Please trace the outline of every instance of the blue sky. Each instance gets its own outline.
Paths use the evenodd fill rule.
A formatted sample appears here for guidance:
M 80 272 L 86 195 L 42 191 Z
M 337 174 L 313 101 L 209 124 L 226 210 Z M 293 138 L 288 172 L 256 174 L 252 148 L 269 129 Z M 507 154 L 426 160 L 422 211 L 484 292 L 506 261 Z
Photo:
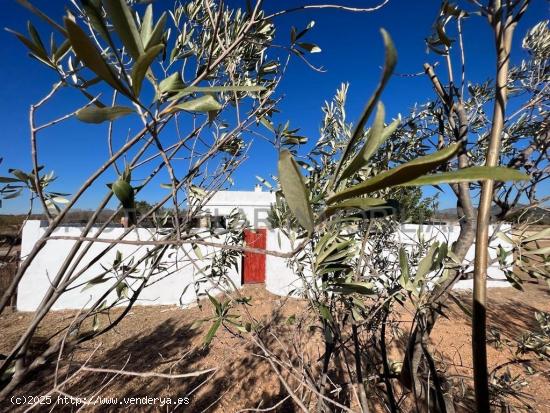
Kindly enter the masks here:
M 311 56 L 312 63 L 323 66 L 327 73 L 316 73 L 297 59 L 293 59 L 291 66 L 279 90 L 285 97 L 280 107 L 279 122 L 288 120 L 313 142 L 317 140 L 323 102 L 331 98 L 338 86 L 343 82 L 350 82 L 347 111 L 349 120 L 355 121 L 379 78 L 383 55 L 383 49 L 379 29 L 383 26 L 392 35 L 399 54 L 398 73 L 412 73 L 421 71 L 423 62 L 435 62 L 436 56 L 427 53 L 424 41 L 438 12 L 439 0 L 410 1 L 406 0 L 392 0 L 380 10 L 372 13 L 352 13 L 334 10 L 312 10 L 293 13 L 276 19 L 280 43 L 287 41 L 291 26 L 304 27 L 312 19 L 317 23 L 304 40 L 316 43 L 322 48 L 322 52 Z M 0 64 L 0 75 L 4 83 L 0 91 L 0 120 L 2 125 L 0 155 L 5 160 L 0 166 L 0 175 L 5 175 L 8 166 L 29 170 L 31 165 L 28 126 L 28 109 L 30 104 L 43 96 L 55 79 L 47 69 L 27 56 L 25 48 L 7 32 L 1 31 L 0 41 L 3 46 L 3 58 Z M 82 181 L 101 164 L 107 153 L 104 130 L 99 127 L 86 125 L 72 120 L 40 136 L 41 154 L 48 170 L 54 169 L 59 178 L 59 184 L 54 188 L 73 193 Z M 468 78 L 472 81 L 482 81 L 492 76 L 494 65 L 492 37 L 487 22 L 478 16 L 464 21 Z M 434 95 L 429 82 L 424 76 L 409 78 L 393 77 L 383 96 L 388 118 L 407 111 L 417 102 L 423 102 Z M 256 182 L 255 175 L 268 176 L 276 171 L 276 150 L 266 143 L 258 139 L 254 144 L 249 159 L 234 176 L 236 189 L 243 190 L 252 189 Z M 26 33 L 26 21 L 30 18 L 42 34 L 51 31 L 12 0 L 5 0 L 0 18 L 0 26 Z M 516 63 L 522 56 L 520 41 L 527 30 L 537 22 L 548 17 L 548 3 L 543 0 L 532 0 L 532 4 L 516 31 L 513 59 Z M 42 119 L 54 117 L 74 109 L 83 104 L 81 98 L 64 95 L 41 113 Z M 64 0 L 32 0 L 35 4 L 59 21 L 63 13 Z M 5 201 L 0 213 L 22 212 L 27 207 L 24 199 Z M 268 11 L 304 4 L 304 1 L 285 1 L 265 0 L 265 7 Z M 104 191 L 96 191 L 84 197 L 78 206 L 82 208 L 93 208 L 103 195 Z M 358 7 L 375 5 L 376 1 L 333 1 Z M 442 208 L 453 207 L 452 198 L 444 196 L 440 199 Z M 154 199 L 161 195 L 157 193 L 144 194 Z M 157 1 L 156 9 L 170 1 Z

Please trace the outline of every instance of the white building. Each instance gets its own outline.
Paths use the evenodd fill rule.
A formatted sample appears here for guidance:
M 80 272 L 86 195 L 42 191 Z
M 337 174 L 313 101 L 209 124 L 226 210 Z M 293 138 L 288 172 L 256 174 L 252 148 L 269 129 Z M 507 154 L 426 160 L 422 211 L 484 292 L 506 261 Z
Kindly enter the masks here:
M 261 186 L 257 185 L 254 191 L 220 191 L 214 194 L 204 207 L 204 211 L 212 216 L 227 216 L 237 208 L 246 218 L 252 228 L 265 228 L 269 227 L 267 219 L 271 206 L 275 201 L 275 194 L 272 192 L 263 192 Z
M 262 192 L 259 186 L 253 191 L 220 191 L 211 198 L 204 209 L 207 216 L 222 217 L 231 214 L 236 208 L 241 211 L 252 229 L 245 231 L 243 242 L 249 246 L 273 251 L 290 252 L 295 246 L 279 229 L 270 229 L 267 219 L 270 208 L 275 201 L 275 193 Z M 151 285 L 143 290 L 138 304 L 166 304 L 185 305 L 194 302 L 196 298 L 194 288 L 186 288 L 204 274 L 199 269 L 210 264 L 207 257 L 203 263 L 201 256 L 206 257 L 217 248 L 200 246 L 201 255 L 189 245 L 185 245 L 176 250 L 176 255 L 170 254 L 162 263 L 168 270 L 156 276 Z M 267 290 L 277 295 L 286 295 L 302 287 L 302 282 L 287 264 L 287 259 L 271 255 L 245 252 L 237 268 L 231 270 L 229 275 L 234 285 L 240 286 L 244 283 L 264 282 Z M 69 239 L 49 240 L 28 269 L 18 287 L 17 306 L 20 310 L 34 311 L 50 285 L 50 278 L 55 276 L 61 267 L 67 251 L 71 249 L 76 241 Z M 125 259 L 137 259 L 147 253 L 147 247 L 125 244 L 119 244 L 84 272 L 75 284 L 80 284 L 62 296 L 54 305 L 53 309 L 81 308 L 104 293 L 105 289 L 113 285 L 114 279 L 106 283 L 83 288 L 86 282 L 101 274 L 114 260 L 116 251 L 120 251 Z M 452 244 L 458 237 L 460 230 L 459 225 L 417 225 L 405 224 L 395 235 L 405 248 L 412 248 L 421 233 L 424 239 Z M 490 287 L 510 286 L 496 259 L 497 248 L 501 246 L 508 251 L 512 247 L 496 237 L 490 244 L 491 264 L 488 269 Z M 21 257 L 25 258 L 47 229 L 38 221 L 27 221 L 23 229 Z M 159 236 L 154 229 L 139 228 L 132 231 L 125 239 L 130 240 L 155 240 Z M 54 231 L 53 236 L 69 236 L 77 239 L 82 233 L 82 226 L 61 226 Z M 94 243 L 77 268 L 82 266 L 103 250 L 107 244 Z M 123 227 L 104 229 L 101 238 L 116 239 L 124 232 Z M 185 263 L 185 257 L 190 255 L 198 258 L 195 265 L 180 266 L 179 253 Z M 460 280 L 454 288 L 472 289 L 472 280 Z M 474 254 L 474 245 L 466 257 L 466 270 L 470 272 Z M 215 294 L 217 288 L 213 283 L 201 284 L 200 291 L 208 290 Z M 212 238 L 212 242 L 223 244 L 224 239 Z M 95 228 L 89 236 L 94 236 Z

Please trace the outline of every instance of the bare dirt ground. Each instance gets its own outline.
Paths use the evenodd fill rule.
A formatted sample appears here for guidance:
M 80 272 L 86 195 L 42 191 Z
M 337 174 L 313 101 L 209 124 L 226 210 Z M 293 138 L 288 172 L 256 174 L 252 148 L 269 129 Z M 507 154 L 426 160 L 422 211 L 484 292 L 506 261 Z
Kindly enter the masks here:
M 537 284 L 524 282 L 524 292 L 511 288 L 493 288 L 488 291 L 487 327 L 488 331 L 488 341 L 495 337 L 490 330 L 500 333 L 500 341 L 519 339 L 523 333 L 537 330 L 538 324 L 535 318 L 535 312 L 550 312 L 550 290 L 546 284 Z M 515 357 L 506 346 L 499 348 L 494 342 L 487 347 L 489 368 L 490 372 L 497 367 L 500 374 L 505 373 L 508 367 L 513 380 L 517 374 L 521 376 L 525 385 L 521 390 L 529 398 L 533 398 L 529 403 L 540 412 L 550 412 L 550 363 L 540 361 L 528 354 Z M 440 318 L 431 337 L 432 350 L 437 354 L 446 366 L 449 373 L 461 374 L 471 377 L 472 373 L 471 330 L 470 318 L 456 305 L 452 305 L 448 314 L 449 318 Z M 513 359 L 532 360 L 530 363 L 539 373 L 532 375 L 526 374 L 526 369 L 514 363 L 509 364 Z M 471 307 L 470 295 L 461 294 L 461 298 L 464 304 Z
M 196 319 L 212 316 L 211 306 L 205 305 L 202 309 L 198 307 L 185 309 L 163 306 L 138 306 L 113 330 L 87 344 L 74 355 L 73 366 L 81 365 L 92 354 L 88 366 L 141 372 L 150 371 L 177 374 L 212 368 L 217 368 L 212 373 L 198 377 L 174 379 L 151 377 L 121 376 L 95 372 L 81 372 L 68 383 L 66 393 L 88 397 L 96 393 L 103 398 L 148 397 L 168 398 L 175 404 L 178 397 L 189 397 L 189 404 L 183 404 L 174 410 L 174 406 L 147 405 L 126 407 L 107 405 L 83 408 L 87 411 L 142 411 L 235 412 L 245 408 L 266 408 L 281 402 L 273 411 L 292 412 L 295 408 L 288 399 L 282 402 L 287 395 L 267 362 L 259 356 L 259 350 L 243 338 L 221 328 L 209 349 L 202 348 L 202 342 L 210 324 L 193 329 L 192 324 Z M 534 329 L 536 325 L 534 315 L 535 311 L 550 311 L 548 288 L 534 284 L 525 284 L 525 293 L 509 288 L 489 290 L 488 327 L 498 329 L 510 339 L 517 338 L 527 329 Z M 441 318 L 431 338 L 431 345 L 436 359 L 451 374 L 471 376 L 471 348 L 469 319 L 458 306 L 452 305 L 447 312 L 448 319 Z M 288 317 L 303 311 L 304 303 L 298 300 L 278 297 L 266 292 L 262 284 L 244 287 L 243 293 L 252 297 L 250 311 L 255 318 L 271 325 L 287 343 L 293 341 L 287 321 Z M 526 384 L 522 391 L 533 398 L 532 405 L 542 412 L 550 412 L 550 363 L 533 363 L 542 373 L 528 376 L 523 367 L 509 365 L 512 375 L 523 374 Z M 11 313 L 0 318 L 0 353 L 5 353 L 16 341 L 31 317 L 31 313 Z M 53 312 L 38 332 L 38 338 L 33 344 L 35 350 L 39 350 L 54 330 L 70 323 L 75 311 Z M 21 396 L 34 396 L 45 393 L 52 388 L 53 371 L 49 370 L 36 375 L 16 393 Z M 513 356 L 508 350 L 489 346 L 488 351 L 490 369 L 512 360 Z M 0 406 L 2 411 L 25 411 L 23 407 L 8 403 Z M 76 411 L 75 405 L 61 408 L 58 404 L 54 411 Z M 316 349 L 316 340 L 310 340 L 314 353 L 322 354 L 321 348 Z M 405 331 L 410 318 L 406 312 L 402 317 Z M 468 294 L 461 294 L 464 305 L 469 306 Z M 50 411 L 51 406 L 39 406 L 38 411 Z M 64 381 L 66 369 L 62 369 L 58 379 Z

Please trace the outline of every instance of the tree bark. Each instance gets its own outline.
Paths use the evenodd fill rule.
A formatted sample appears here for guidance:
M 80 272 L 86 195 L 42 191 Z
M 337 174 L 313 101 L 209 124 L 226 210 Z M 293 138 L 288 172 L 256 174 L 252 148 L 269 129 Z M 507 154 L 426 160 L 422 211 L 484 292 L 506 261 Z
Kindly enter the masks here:
M 408 342 L 400 378 L 401 383 L 406 387 L 414 390 L 417 396 L 421 396 L 422 386 L 417 374 L 423 355 L 422 343 L 429 336 L 438 317 L 440 309 L 447 298 L 447 294 L 462 275 L 462 269 L 449 270 L 448 278 L 440 284 L 436 285 L 431 295 L 432 308 L 428 309 L 420 323 L 416 323 Z M 468 183 L 450 185 L 457 197 L 457 211 L 461 230 L 457 241 L 452 245 L 451 250 L 457 258 L 459 262 L 463 262 L 475 239 L 475 213 L 471 198 L 470 187 Z M 458 165 L 461 169 L 470 166 L 466 150 L 468 127 L 468 118 L 461 101 L 457 102 L 452 102 L 440 82 L 431 65 L 426 64 L 424 68 L 445 108 L 449 123 L 455 132 L 455 141 L 463 144 L 458 157 Z
M 476 404 L 476 410 L 480 412 L 489 412 L 490 405 L 486 345 L 486 311 L 488 252 L 489 227 L 494 187 L 494 180 L 487 180 L 482 182 L 482 186 L 478 211 L 475 252 L 472 327 L 472 342 L 474 385 Z M 495 99 L 489 144 L 487 152 L 485 165 L 492 167 L 499 165 L 502 132 L 504 126 L 507 95 L 508 70 L 512 37 L 515 24 L 513 16 L 502 17 L 505 12 L 511 13 L 508 8 L 504 8 L 499 0 L 495 0 L 492 5 L 492 9 L 489 15 L 489 20 L 493 27 L 497 54 L 497 73 L 495 89 Z

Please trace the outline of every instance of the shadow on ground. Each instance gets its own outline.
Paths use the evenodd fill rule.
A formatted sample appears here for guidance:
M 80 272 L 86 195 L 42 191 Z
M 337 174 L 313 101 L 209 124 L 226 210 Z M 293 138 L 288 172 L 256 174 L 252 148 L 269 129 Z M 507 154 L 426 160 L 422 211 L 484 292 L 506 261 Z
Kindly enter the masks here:
M 251 344 L 222 327 L 210 347 L 204 348 L 202 342 L 210 324 L 206 323 L 200 328 L 192 328 L 192 323 L 183 320 L 190 320 L 189 314 L 174 309 L 171 316 L 152 328 L 147 327 L 152 325 L 138 316 L 123 321 L 119 329 L 128 330 L 127 323 L 143 322 L 143 329 L 133 328 L 136 332 L 130 336 L 114 330 L 104 337 L 85 343 L 74 354 L 71 362 L 65 361 L 58 377 L 58 383 L 75 374 L 63 389 L 68 395 L 89 399 L 96 396 L 124 403 L 124 398 L 159 398 L 154 404 L 138 402 L 126 408 L 132 411 L 186 411 L 190 412 L 213 411 L 236 411 L 242 408 L 265 408 L 277 405 L 273 412 L 293 412 L 293 405 L 286 392 L 266 361 L 255 355 L 260 351 Z M 212 372 L 194 377 L 176 378 L 143 377 L 99 372 L 77 371 L 100 341 L 104 341 L 88 363 L 89 367 L 137 372 L 152 372 L 176 375 L 217 368 Z M 43 394 L 53 387 L 53 366 L 30 378 L 21 391 L 27 394 Z M 275 311 L 263 321 L 263 325 L 275 332 L 284 321 L 282 311 Z M 84 411 L 119 411 L 123 405 L 107 405 L 85 406 Z M 57 405 L 55 411 L 76 411 L 75 405 Z M 264 334 L 267 346 L 276 346 L 270 334 Z M 40 338 L 37 343 L 41 349 L 45 344 Z M 183 403 L 177 407 L 178 399 L 184 399 Z M 35 411 L 50 411 L 44 407 Z M 24 411 L 22 407 L 11 411 Z

